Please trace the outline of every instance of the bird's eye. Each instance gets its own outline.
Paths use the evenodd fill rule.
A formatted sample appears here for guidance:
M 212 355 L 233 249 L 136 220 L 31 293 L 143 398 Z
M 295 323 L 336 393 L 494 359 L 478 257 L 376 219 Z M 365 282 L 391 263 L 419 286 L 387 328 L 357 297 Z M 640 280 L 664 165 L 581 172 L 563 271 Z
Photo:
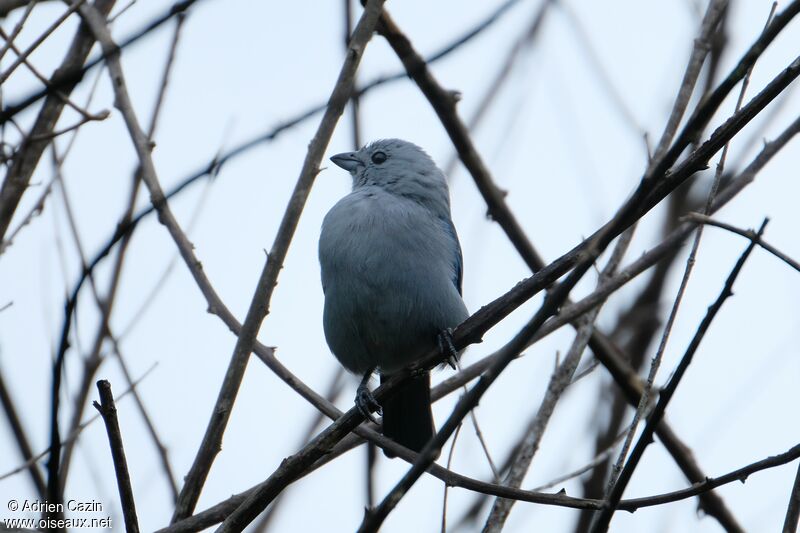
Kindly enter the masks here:
M 373 154 L 372 154 L 371 158 L 372 162 L 379 165 L 386 161 L 387 157 L 385 153 L 381 151 L 378 151 Z

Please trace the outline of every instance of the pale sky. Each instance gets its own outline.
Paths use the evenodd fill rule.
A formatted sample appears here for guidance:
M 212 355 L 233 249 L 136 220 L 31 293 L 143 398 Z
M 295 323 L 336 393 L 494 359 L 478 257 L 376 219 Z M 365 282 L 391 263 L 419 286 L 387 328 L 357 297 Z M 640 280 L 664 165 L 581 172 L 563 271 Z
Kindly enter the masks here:
M 605 73 L 637 125 L 627 123 L 599 79 L 571 19 L 562 9 L 552 8 L 535 43 L 524 52 L 473 140 L 522 226 L 546 261 L 560 256 L 605 222 L 636 186 L 648 161 L 642 129 L 653 144 L 659 138 L 698 30 L 700 2 L 570 2 L 566 4 L 578 18 Z M 165 190 L 205 165 L 215 156 L 327 99 L 343 61 L 342 2 L 268 2 L 207 0 L 193 7 L 184 26 L 152 154 Z M 747 264 L 667 411 L 667 418 L 709 476 L 718 476 L 800 443 L 796 414 L 800 365 L 800 274 L 758 248 Z M 112 322 L 134 378 L 152 369 L 138 387 L 179 479 L 190 469 L 236 340 L 220 320 L 211 314 L 164 227 L 151 216 L 136 230 L 125 265 Z M 219 295 L 241 322 L 318 121 L 317 116 L 225 165 L 217 177 L 194 186 L 170 203 Z M 0 366 L 37 453 L 47 448 L 52 359 L 63 319 L 63 302 L 81 270 L 58 187 L 43 210 L 0 257 L 0 305 L 14 304 L 0 313 Z M 322 216 L 350 187 L 349 175 L 325 160 L 304 210 L 259 337 L 301 380 L 322 393 L 339 365 L 325 344 L 321 323 L 322 297 L 316 248 Z M 219 454 L 196 509 L 204 509 L 267 478 L 283 458 L 295 452 L 315 410 L 254 358 L 250 363 Z M 135 155 L 104 71 L 90 111 L 110 110 L 108 120 L 83 126 L 62 171 L 83 247 L 91 257 L 110 237 L 127 199 Z M 464 299 L 472 313 L 531 274 L 497 225 L 485 217 L 485 205 L 469 175 L 459 165 L 450 176 L 453 214 L 464 252 Z M 354 531 L 363 516 L 365 451 L 360 447 L 290 487 L 273 524 L 273 531 Z M 500 462 L 541 401 L 557 356 L 566 352 L 575 332 L 565 328 L 529 349 L 491 388 L 476 413 L 494 460 Z M 748 229 L 770 216 L 765 240 L 798 259 L 800 141 L 795 140 L 717 218 Z M 591 460 L 596 424 L 607 412 L 596 394 L 609 378 L 602 367 L 570 389 L 557 409 L 523 487 L 534 488 Z M 431 68 L 441 85 L 461 92 L 460 115 L 469 120 L 512 45 L 539 7 L 539 1 L 522 0 L 487 31 Z M 361 102 L 362 141 L 396 136 L 423 146 L 443 169 L 454 154 L 449 140 L 427 101 L 412 82 L 405 80 L 373 90 Z M 709 227 L 656 382 L 664 384 L 747 241 Z M 173 510 L 155 450 L 133 401 L 119 400 L 119 413 L 142 532 L 166 526 Z M 423 56 L 434 53 L 489 14 L 502 2 L 386 2 L 386 8 Z M 797 462 L 758 473 L 717 490 L 746 531 L 774 531 L 781 528 Z M 122 521 L 105 430 L 98 420 L 84 430 L 70 473 L 66 497 L 100 501 L 121 527 Z M 148 122 L 174 25 L 168 24 L 123 52 L 123 65 L 140 122 Z M 615 515 L 610 531 L 720 531 L 717 521 L 696 516 L 696 499 Z M 387 520 L 384 532 L 440 530 L 443 483 L 425 475 Z M 630 498 L 685 488 L 688 483 L 659 443 L 649 447 L 624 496 Z M 87 287 L 81 294 L 77 328 L 66 362 L 64 432 L 83 370 L 81 358 L 90 350 L 99 314 Z M 721 72 L 727 73 L 762 30 L 772 2 L 734 1 Z M 800 99 L 792 90 L 773 121 L 755 138 L 758 119 L 732 142 L 728 162 L 740 167 L 799 115 Z M 756 64 L 745 102 L 798 56 L 800 21 L 794 20 Z M 571 531 L 578 514 L 572 509 L 517 503 L 505 531 Z M 492 330 L 463 357 L 470 364 L 507 342 L 534 313 L 542 298 L 533 299 Z M 451 469 L 487 481 L 491 473 L 470 423 L 464 424 Z M 385 40 L 377 35 L 368 45 L 358 76 L 361 83 L 402 68 Z M 73 18 L 30 58 L 44 74 L 58 65 L 77 25 Z M 166 8 L 167 3 L 139 0 L 114 24 L 113 35 L 120 40 Z M 657 208 L 642 221 L 624 265 L 657 243 L 663 212 Z M 15 228 L 54 175 L 46 152 L 11 226 Z M 36 7 L 17 44 L 27 44 L 65 9 L 56 2 Z M 0 481 L 0 519 L 7 518 L 5 501 L 35 497 L 25 473 Z M 378 498 L 382 498 L 408 469 L 406 462 L 378 458 Z M 606 331 L 641 283 L 640 279 L 610 299 L 597 324 Z M 22 463 L 4 419 L 0 433 L 0 476 Z M 39 84 L 22 70 L 3 86 L 3 101 L 14 102 Z M 325 157 L 352 148 L 349 110 L 340 121 Z M 450 490 L 447 519 L 452 526 L 474 497 L 463 489 Z M 117 362 L 109 357 L 95 377 L 110 380 L 117 396 L 127 388 Z M 682 272 L 686 249 L 674 269 L 661 303 L 666 315 Z M 169 265 L 173 265 L 143 317 L 127 329 Z M 454 395 L 434 405 L 437 426 L 444 422 L 456 399 Z M 738 85 L 711 124 L 712 130 L 733 112 Z M 350 377 L 336 405 L 350 408 L 357 380 Z M 72 94 L 84 103 L 96 70 Z M 97 270 L 98 285 L 106 291 L 111 260 Z M 573 292 L 575 300 L 594 288 L 592 275 Z M 570 495 L 580 495 L 579 478 L 561 484 Z M 20 15 L 18 9 L 1 27 L 8 33 Z M 27 128 L 35 116 L 30 111 L 17 118 Z M 66 112 L 60 125 L 74 124 L 76 113 Z M 434 383 L 453 374 L 449 369 L 434 373 Z M 139 207 L 148 205 L 148 195 L 140 192 Z M 83 419 L 95 413 L 85 405 Z

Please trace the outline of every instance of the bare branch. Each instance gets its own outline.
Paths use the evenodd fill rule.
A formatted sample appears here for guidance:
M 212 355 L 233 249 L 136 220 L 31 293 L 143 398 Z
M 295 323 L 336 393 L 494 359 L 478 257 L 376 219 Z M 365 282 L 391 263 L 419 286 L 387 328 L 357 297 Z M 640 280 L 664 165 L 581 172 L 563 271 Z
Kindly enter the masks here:
M 301 172 L 260 278 L 238 340 L 201 447 L 187 477 L 173 517 L 173 522 L 191 514 L 215 456 L 218 452 L 226 424 L 248 360 L 261 324 L 268 311 L 270 299 L 290 243 L 312 185 L 319 170 L 319 165 L 339 117 L 352 93 L 355 74 L 367 43 L 370 39 L 384 0 L 372 0 L 367 6 L 353 33 L 346 58 L 330 97 L 328 107 L 310 144 Z M 254 519 L 263 508 L 257 500 L 246 503 L 222 525 L 223 530 L 240 530 Z
M 109 382 L 105 380 L 101 380 L 96 383 L 100 395 L 101 403 L 93 402 L 94 406 L 101 415 L 105 423 L 112 455 L 123 514 L 127 533 L 139 533 L 138 520 L 131 485 L 130 475 L 128 469 L 118 420 L 116 407 Z
M 698 213 L 689 213 L 683 219 L 701 224 L 713 226 L 723 229 L 756 242 L 756 244 L 776 257 L 794 269 L 800 272 L 800 263 L 779 250 L 765 241 L 752 229 L 745 230 L 737 227 L 711 218 L 705 215 Z
M 0 73 L 0 85 L 5 82 L 19 65 L 26 64 L 33 73 L 48 86 L 49 82 L 34 69 L 27 60 L 28 56 L 34 51 L 57 29 L 58 29 L 67 18 L 72 15 L 85 0 L 77 0 L 69 5 L 67 10 L 63 13 L 43 32 L 39 34 L 26 50 L 21 52 L 14 44 L 14 33 L 10 36 L 6 35 L 5 32 L 1 32 L 0 36 L 7 42 L 0 51 L 0 59 L 4 56 L 8 49 L 14 51 L 18 58 L 4 72 Z
M 12 120 L 15 115 L 23 111 L 41 99 L 51 96 L 53 90 L 64 90 L 68 87 L 73 87 L 80 82 L 88 71 L 107 60 L 108 56 L 104 53 L 99 56 L 78 65 L 66 70 L 57 70 L 50 82 L 49 86 L 22 99 L 18 102 L 4 107 L 0 112 L 0 125 Z M 118 48 L 121 50 L 136 42 L 153 31 L 172 18 L 187 11 L 191 6 L 202 0 L 181 0 L 172 5 L 166 12 L 157 17 L 129 36 L 121 41 Z M 5 232 L 0 232 L 1 237 Z
M 687 488 L 667 493 L 620 501 L 619 509 L 632 512 L 640 508 L 688 499 L 726 484 L 745 480 L 754 473 L 786 464 L 800 457 L 800 444 L 785 452 L 756 462 L 718 477 L 710 477 Z M 429 473 L 442 480 L 446 485 L 455 486 L 489 495 L 533 503 L 579 509 L 600 509 L 603 504 L 600 500 L 568 497 L 562 492 L 551 494 L 511 488 L 475 480 L 448 470 L 434 463 L 430 468 Z M 253 487 L 188 518 L 170 526 L 157 531 L 156 533 L 187 533 L 201 531 L 222 521 L 265 483 Z M 407 450 L 372 430 L 361 427 L 357 431 L 385 449 L 408 461 L 413 461 L 417 455 Z M 330 455 L 339 456 L 334 448 Z M 328 461 L 313 464 L 315 468 Z M 345 440 L 340 444 L 347 444 Z
M 516 453 L 515 458 L 504 481 L 505 486 L 520 487 L 529 470 L 534 456 L 538 449 L 545 430 L 560 398 L 572 380 L 584 351 L 594 330 L 594 324 L 603 303 L 601 301 L 597 306 L 580 318 L 577 333 L 564 359 L 554 372 L 548 384 L 547 391 L 534 419 L 530 423 Z M 635 226 L 631 226 L 620 238 L 611 257 L 599 277 L 598 287 L 607 282 L 615 273 L 632 239 Z M 502 531 L 515 500 L 497 498 L 482 530 L 486 533 L 497 533 Z
M 629 450 L 640 419 L 644 416 L 646 410 L 649 406 L 651 395 L 659 368 L 676 318 L 694 266 L 703 232 L 703 225 L 698 225 L 689 255 L 684 270 L 680 284 L 669 313 L 657 350 L 651 361 L 645 388 L 635 412 L 634 418 L 623 445 L 618 458 L 611 471 L 606 491 L 606 495 L 610 494 L 616 481 Z M 726 143 L 723 148 L 716 170 L 713 183 L 704 206 L 704 215 L 709 213 L 716 197 L 730 144 Z M 715 8 L 721 13 L 727 2 L 710 2 L 703 26 L 703 33 L 696 43 L 696 50 L 705 41 L 709 40 L 715 23 L 708 25 L 706 20 Z M 741 108 L 753 66 L 752 63 L 744 77 L 735 109 L 737 113 Z M 774 13 L 774 3 L 767 20 L 766 29 Z M 666 148 L 665 143 L 661 143 L 662 153 Z M 702 57 L 696 66 L 698 73 Z M 695 61 L 694 53 L 691 61 Z M 688 103 L 688 94 L 685 101 Z
M 667 174 L 659 170 L 671 156 L 678 156 L 671 149 L 662 161 L 654 166 L 656 170 L 644 178 L 637 189 L 619 210 L 614 218 L 578 247 L 580 251 L 575 259 L 576 265 L 568 276 L 550 292 L 538 312 L 518 334 L 500 350 L 501 355 L 471 390 L 463 396 L 442 428 L 423 450 L 417 462 L 374 511 L 367 513 L 359 531 L 376 531 L 403 496 L 439 454 L 442 446 L 469 410 L 476 404 L 498 376 L 521 351 L 548 318 L 552 316 L 564 302 L 572 289 L 591 267 L 596 259 L 614 238 L 647 212 L 705 164 L 707 160 L 781 92 L 800 74 L 800 56 L 777 77 L 756 97 L 715 131 L 710 138 L 672 172 Z M 687 125 L 681 138 L 697 127 L 702 115 L 696 113 Z M 460 326 L 454 333 L 454 342 L 457 350 L 463 340 L 463 330 Z M 663 175 L 663 179 L 657 181 L 653 178 Z M 550 266 L 559 264 L 560 259 Z M 800 6 L 800 1 L 792 5 Z
M 783 528 L 783 533 L 794 533 L 797 531 L 798 521 L 800 521 L 800 466 L 799 464 L 798 469 L 790 496 Z
M 715 29 L 728 5 L 728 0 L 713 0 L 709 3 L 702 21 L 698 38 L 694 41 L 694 46 L 669 117 L 652 159 L 657 161 L 664 157 L 673 140 L 693 92 L 703 63 L 711 47 L 710 43 Z
M 652 442 L 655 429 L 661 421 L 665 413 L 666 408 L 691 362 L 696 351 L 714 319 L 725 301 L 733 294 L 732 289 L 734 283 L 746 261 L 756 244 L 751 242 L 738 260 L 728 277 L 721 292 L 716 300 L 709 308 L 671 378 L 666 386 L 662 389 L 655 407 L 647 419 L 647 423 L 607 499 L 607 503 L 599 514 L 592 528 L 592 533 L 601 533 L 607 530 L 614 513 L 625 489 L 647 446 Z M 764 232 L 767 222 L 766 218 L 758 232 L 759 236 Z
M 50 141 L 39 141 L 26 144 L 14 160 L 0 190 L 0 240 L 4 237 L 17 206 L 26 188 L 44 149 Z M 59 478 L 60 458 L 60 438 L 58 425 L 61 377 L 63 362 L 63 357 L 57 357 L 53 367 L 53 383 L 51 397 L 50 442 L 51 453 L 48 463 L 48 475 L 47 500 L 52 503 L 60 503 L 62 499 L 61 482 Z M 82 24 L 73 40 L 63 61 L 50 80 L 58 79 L 63 73 L 82 67 L 95 40 Z M 64 106 L 63 101 L 58 97 L 51 95 L 45 100 L 31 131 L 31 135 L 44 134 L 53 130 Z M 116 0 L 98 0 L 95 8 L 105 18 Z M 58 88 L 68 94 L 76 84 L 66 84 Z
M 51 94 L 51 89 L 56 89 L 67 96 L 76 86 L 77 81 L 69 83 L 61 81 L 69 73 L 80 69 L 84 65 L 95 39 L 81 26 L 76 34 L 62 63 L 50 79 L 49 84 L 43 93 L 48 95 L 30 132 L 31 137 L 45 137 L 53 131 L 65 104 L 63 99 L 56 94 Z M 28 186 L 31 176 L 50 139 L 25 143 L 20 152 L 16 155 L 0 190 L 0 242 L 4 238 L 14 213 L 21 198 Z M 106 17 L 116 0 L 99 0 L 96 6 Z M 7 109 L 3 109 L 1 115 L 5 116 Z
M 11 427 L 14 438 L 21 455 L 26 462 L 26 467 L 39 497 L 44 498 L 46 494 L 46 489 L 44 479 L 40 470 L 33 458 L 33 454 L 27 434 L 21 422 L 14 403 L 6 386 L 2 373 L 0 371 L 0 403 Z
M 123 266 L 131 235 L 127 234 L 123 237 L 113 265 L 105 298 L 101 296 L 91 276 L 92 268 L 88 267 L 84 252 L 77 235 L 77 230 L 63 184 L 60 169 L 67 152 L 60 159 L 54 154 L 56 161 L 55 170 L 64 198 L 68 218 L 81 260 L 83 272 L 87 272 L 93 297 L 100 314 L 100 318 L 90 354 L 84 359 L 84 374 L 76 396 L 70 427 L 71 433 L 79 426 L 84 406 L 89 394 L 94 375 L 102 363 L 101 349 L 105 339 L 110 339 L 127 384 L 132 386 L 132 377 L 125 360 L 122 356 L 118 341 L 109 323 L 115 303 Z M 159 90 L 148 130 L 148 137 L 152 140 L 168 83 L 169 74 L 172 68 L 181 28 L 185 17 L 181 13 L 177 18 L 176 26 L 167 56 Z M 178 491 L 164 445 L 160 441 L 152 421 L 136 388 L 131 388 L 134 399 L 159 455 L 168 485 L 176 499 Z M 133 176 L 131 189 L 123 218 L 129 220 L 134 208 L 141 181 L 141 172 L 138 168 Z M 67 477 L 74 447 L 72 441 L 65 448 L 60 471 L 63 487 Z
M 10 471 L 0 475 L 0 481 L 7 479 L 29 468 L 34 465 L 48 455 L 52 451 L 48 448 L 38 454 L 33 456 L 24 463 Z M 87 427 L 96 420 L 100 418 L 100 414 L 95 414 L 84 421 L 72 432 L 63 439 L 61 443 L 62 447 L 78 438 L 79 434 Z M 117 398 L 119 400 L 132 393 L 140 382 L 152 372 L 156 365 L 153 365 L 148 369 L 137 379 Z

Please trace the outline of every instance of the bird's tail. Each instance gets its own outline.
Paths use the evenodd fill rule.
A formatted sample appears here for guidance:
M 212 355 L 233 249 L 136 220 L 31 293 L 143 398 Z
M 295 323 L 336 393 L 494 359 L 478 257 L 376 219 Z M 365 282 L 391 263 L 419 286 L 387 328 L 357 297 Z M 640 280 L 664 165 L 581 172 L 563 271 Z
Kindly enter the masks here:
M 431 407 L 430 384 L 430 374 L 426 371 L 424 374 L 412 376 L 403 381 L 391 392 L 389 397 L 382 400 L 383 424 L 383 434 L 400 444 L 419 453 L 432 437 L 435 431 Z M 381 383 L 387 379 L 382 376 Z M 388 457 L 394 457 L 387 452 Z

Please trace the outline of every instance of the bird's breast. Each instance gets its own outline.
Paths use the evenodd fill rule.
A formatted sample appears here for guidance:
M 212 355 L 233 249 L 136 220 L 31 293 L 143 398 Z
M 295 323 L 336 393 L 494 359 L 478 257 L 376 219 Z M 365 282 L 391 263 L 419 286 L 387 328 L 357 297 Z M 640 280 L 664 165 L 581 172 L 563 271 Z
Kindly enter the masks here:
M 452 281 L 452 255 L 455 251 L 451 236 L 446 233 L 433 215 L 413 202 L 397 200 L 376 194 L 344 197 L 326 216 L 320 240 L 320 258 L 325 299 L 324 323 L 329 344 L 339 359 L 352 369 L 357 364 L 347 365 L 346 360 L 354 354 L 361 354 L 357 359 L 376 360 L 383 369 L 403 367 L 422 348 L 434 344 L 436 334 L 442 329 L 455 326 L 466 317 L 466 309 Z

